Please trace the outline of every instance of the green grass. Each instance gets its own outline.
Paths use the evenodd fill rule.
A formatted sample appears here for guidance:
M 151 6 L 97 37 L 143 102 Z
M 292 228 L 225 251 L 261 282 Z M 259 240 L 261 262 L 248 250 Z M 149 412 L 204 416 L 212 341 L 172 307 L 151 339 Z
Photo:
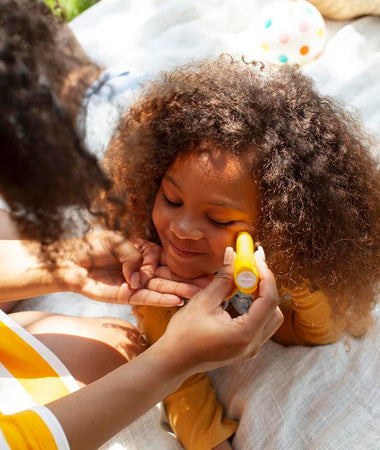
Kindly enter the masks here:
M 55 15 L 60 16 L 64 15 L 66 22 L 71 20 L 91 6 L 100 0 L 43 0 L 48 5 Z

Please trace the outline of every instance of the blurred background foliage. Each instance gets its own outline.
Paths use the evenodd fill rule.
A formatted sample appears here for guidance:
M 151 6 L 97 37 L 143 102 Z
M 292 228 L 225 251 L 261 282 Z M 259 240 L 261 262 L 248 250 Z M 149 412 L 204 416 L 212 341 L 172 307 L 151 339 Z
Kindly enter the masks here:
M 67 22 L 71 20 L 91 6 L 100 0 L 44 0 L 45 4 L 52 10 L 55 15 L 64 17 Z

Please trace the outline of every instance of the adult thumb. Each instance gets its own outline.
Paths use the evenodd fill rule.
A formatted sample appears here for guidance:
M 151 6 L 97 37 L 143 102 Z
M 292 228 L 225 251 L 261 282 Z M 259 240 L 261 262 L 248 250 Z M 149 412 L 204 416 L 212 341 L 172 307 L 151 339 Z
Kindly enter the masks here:
M 215 276 L 214 280 L 204 289 L 195 296 L 198 297 L 202 297 L 202 302 L 203 302 L 214 308 L 222 303 L 225 299 L 230 297 L 231 292 L 235 289 L 233 279 L 234 281 L 234 267 L 235 253 L 231 247 L 227 247 L 225 251 L 223 264 L 222 266 Z

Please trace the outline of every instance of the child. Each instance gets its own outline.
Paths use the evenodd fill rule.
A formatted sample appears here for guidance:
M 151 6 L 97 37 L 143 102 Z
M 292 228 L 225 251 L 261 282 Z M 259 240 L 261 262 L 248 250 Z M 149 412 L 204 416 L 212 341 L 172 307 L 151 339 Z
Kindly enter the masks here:
M 285 345 L 327 344 L 338 340 L 343 333 L 355 337 L 361 337 L 371 326 L 371 310 L 374 305 L 380 277 L 380 176 L 378 164 L 369 151 L 373 144 L 358 120 L 340 106 L 338 102 L 315 92 L 311 81 L 294 68 L 286 66 L 277 69 L 258 63 L 249 64 L 223 57 L 215 61 L 203 61 L 185 66 L 164 74 L 146 88 L 121 124 L 108 152 L 105 163 L 114 181 L 118 194 L 129 194 L 126 223 L 135 222 L 135 234 L 161 242 L 166 264 L 178 277 L 190 279 L 215 272 L 220 263 L 225 246 L 234 244 L 238 231 L 248 230 L 256 242 L 265 248 L 268 264 L 276 275 L 283 302 L 284 323 L 275 335 L 276 340 Z M 185 448 L 202 449 L 228 447 L 227 439 L 235 432 L 236 423 L 224 417 L 205 375 L 199 374 L 186 381 L 180 390 L 166 399 L 165 404 L 170 423 Z M 151 343 L 159 338 L 174 310 L 138 306 L 137 313 L 140 325 Z

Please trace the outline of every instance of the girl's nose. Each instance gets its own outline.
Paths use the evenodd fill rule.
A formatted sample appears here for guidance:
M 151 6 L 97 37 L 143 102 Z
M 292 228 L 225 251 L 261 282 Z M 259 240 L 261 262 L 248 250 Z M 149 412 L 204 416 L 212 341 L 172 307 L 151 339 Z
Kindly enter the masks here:
M 203 234 L 200 228 L 195 221 L 187 217 L 182 217 L 170 222 L 170 230 L 180 239 L 191 239 L 196 240 L 202 238 Z

